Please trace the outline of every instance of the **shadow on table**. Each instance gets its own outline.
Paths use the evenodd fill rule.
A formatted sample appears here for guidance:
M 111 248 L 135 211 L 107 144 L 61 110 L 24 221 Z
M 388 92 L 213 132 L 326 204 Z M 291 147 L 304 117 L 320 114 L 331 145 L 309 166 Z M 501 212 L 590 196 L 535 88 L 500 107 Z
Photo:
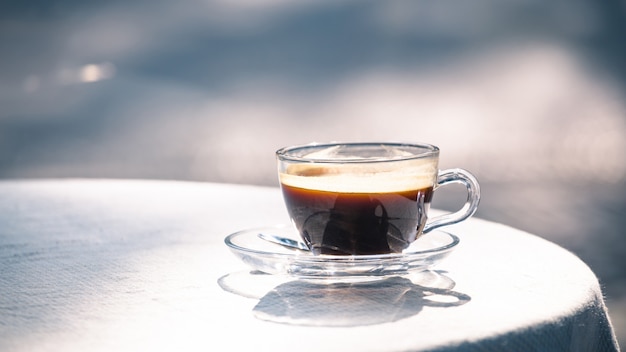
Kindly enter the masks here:
M 401 320 L 416 315 L 425 307 L 434 307 L 445 308 L 463 305 L 471 300 L 469 295 L 451 290 L 456 284 L 441 271 L 428 271 L 408 277 L 392 277 L 374 281 L 360 282 L 333 282 L 292 280 L 284 281 L 263 294 L 251 293 L 249 285 L 256 286 L 257 282 L 249 280 L 263 280 L 273 276 L 257 272 L 230 274 L 220 278 L 218 283 L 226 291 L 250 298 L 260 299 L 253 310 L 254 316 L 261 320 L 294 325 L 347 327 L 379 324 Z M 239 275 L 236 279 L 232 275 Z

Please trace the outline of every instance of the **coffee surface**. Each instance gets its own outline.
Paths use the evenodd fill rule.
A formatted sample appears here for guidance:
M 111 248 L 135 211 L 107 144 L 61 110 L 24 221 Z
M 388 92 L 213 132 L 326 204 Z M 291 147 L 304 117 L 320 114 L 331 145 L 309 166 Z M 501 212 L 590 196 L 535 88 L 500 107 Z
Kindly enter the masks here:
M 438 171 L 437 158 L 425 158 L 427 159 L 405 160 L 398 162 L 381 163 L 327 164 L 299 164 L 289 165 L 279 176 L 281 184 L 299 188 L 344 193 L 380 193 L 401 192 L 428 188 L 435 184 Z

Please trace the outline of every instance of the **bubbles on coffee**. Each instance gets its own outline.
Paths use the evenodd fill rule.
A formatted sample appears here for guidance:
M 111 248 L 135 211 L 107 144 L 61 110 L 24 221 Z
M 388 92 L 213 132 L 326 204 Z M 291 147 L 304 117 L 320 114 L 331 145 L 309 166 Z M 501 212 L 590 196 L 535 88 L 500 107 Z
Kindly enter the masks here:
M 291 164 L 279 174 L 281 184 L 301 188 L 324 191 L 345 192 L 349 193 L 358 192 L 370 193 L 387 192 L 398 192 L 432 187 L 436 181 L 438 166 L 436 158 L 426 158 L 414 160 L 405 160 L 396 162 L 376 163 L 343 163 L 339 164 L 327 163 L 309 164 L 303 163 Z

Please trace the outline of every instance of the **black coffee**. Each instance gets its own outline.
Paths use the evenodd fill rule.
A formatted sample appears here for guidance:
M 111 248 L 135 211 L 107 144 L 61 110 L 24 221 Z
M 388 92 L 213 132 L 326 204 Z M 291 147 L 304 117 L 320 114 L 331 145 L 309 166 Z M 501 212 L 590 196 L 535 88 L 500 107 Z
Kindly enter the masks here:
M 432 198 L 433 188 L 383 193 L 347 193 L 306 189 L 283 184 L 281 186 L 289 214 L 308 244 L 316 254 L 350 255 L 364 255 L 400 252 L 414 240 L 418 228 L 424 225 L 419 223 L 418 204 L 424 202 L 422 211 L 427 211 Z

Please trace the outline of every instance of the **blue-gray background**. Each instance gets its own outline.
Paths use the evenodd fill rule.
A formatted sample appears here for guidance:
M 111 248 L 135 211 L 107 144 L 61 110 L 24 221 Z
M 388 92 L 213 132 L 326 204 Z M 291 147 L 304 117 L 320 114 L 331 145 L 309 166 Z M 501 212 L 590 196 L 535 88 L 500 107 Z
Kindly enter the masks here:
M 557 243 L 579 255 L 599 276 L 621 344 L 626 345 L 626 119 L 626 4 L 619 0 L 516 0 L 314 1 L 260 0 L 104 1 L 5 1 L 0 4 L 0 178 L 98 177 L 171 179 L 277 185 L 273 151 L 284 145 L 333 140 L 356 141 L 388 140 L 428 142 L 442 147 L 441 167 L 463 167 L 476 173 L 484 189 L 478 216 L 527 230 Z M 462 200 L 462 195 L 440 190 L 434 206 L 454 210 Z

